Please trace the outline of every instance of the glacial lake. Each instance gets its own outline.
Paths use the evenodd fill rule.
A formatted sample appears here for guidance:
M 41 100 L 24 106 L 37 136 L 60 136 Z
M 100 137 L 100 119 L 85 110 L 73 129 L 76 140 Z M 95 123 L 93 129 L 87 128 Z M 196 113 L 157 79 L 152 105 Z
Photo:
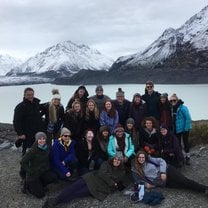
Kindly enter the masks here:
M 78 87 L 77 85 L 70 86 L 62 85 L 40 84 L 36 85 L 31 85 L 9 86 L 4 86 L 0 87 L 0 95 L 1 99 L 0 104 L 0 122 L 5 123 L 12 123 L 13 117 L 14 109 L 17 104 L 22 101 L 23 97 L 23 92 L 26 87 L 32 87 L 35 91 L 35 96 L 41 100 L 41 103 L 50 101 L 52 96 L 51 91 L 54 88 L 58 88 L 61 95 L 61 101 L 64 106 L 65 107 L 69 99 L 73 94 Z M 207 94 L 208 90 L 208 84 L 192 85 L 161 85 L 157 84 L 159 85 L 155 85 L 155 90 L 161 93 L 167 92 L 170 96 L 175 92 L 184 102 L 184 103 L 188 108 L 191 114 L 193 120 L 208 119 L 208 98 Z M 121 84 L 115 85 L 103 85 L 104 90 L 104 94 L 108 95 L 111 99 L 115 99 L 116 91 L 120 86 L 125 93 L 125 97 L 131 101 L 134 94 L 137 93 L 144 94 L 144 84 Z M 85 85 L 88 91 L 90 96 L 95 94 L 95 89 L 96 85 Z

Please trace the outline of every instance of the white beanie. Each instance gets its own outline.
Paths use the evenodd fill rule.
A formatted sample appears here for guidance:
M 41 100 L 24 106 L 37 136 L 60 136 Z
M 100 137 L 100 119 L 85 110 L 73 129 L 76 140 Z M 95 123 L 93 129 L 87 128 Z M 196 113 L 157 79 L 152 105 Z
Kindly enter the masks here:
M 61 95 L 60 97 L 59 90 L 57 89 L 53 89 L 52 91 L 53 97 L 52 95 L 52 99 L 57 99 L 61 100 Z

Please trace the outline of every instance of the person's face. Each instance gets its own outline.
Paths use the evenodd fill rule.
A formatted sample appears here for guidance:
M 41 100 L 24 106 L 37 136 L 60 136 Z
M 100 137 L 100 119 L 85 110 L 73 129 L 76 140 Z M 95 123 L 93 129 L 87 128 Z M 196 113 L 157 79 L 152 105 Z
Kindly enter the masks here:
M 177 104 L 177 100 L 176 97 L 171 97 L 170 100 L 171 105 L 174 106 Z
M 84 93 L 85 95 L 85 90 L 83 89 L 79 89 L 78 94 L 78 95 L 80 98 L 83 97 Z
M 118 138 L 122 138 L 124 134 L 124 131 L 123 130 L 120 130 L 116 131 L 116 137 Z
M 140 164 L 144 164 L 145 160 L 145 155 L 143 154 L 139 154 L 137 158 L 137 159 Z
M 120 166 L 121 162 L 122 161 L 118 158 L 116 156 L 113 160 L 113 166 L 117 167 Z
M 153 85 L 149 84 L 146 85 L 146 91 L 147 89 L 148 93 L 152 93 L 154 89 Z
M 33 102 L 34 96 L 34 91 L 28 90 L 27 90 L 24 95 L 24 98 L 30 101 L 31 102 Z
M 74 111 L 76 112 L 80 112 L 81 108 L 80 104 L 75 104 L 74 107 Z
M 93 102 L 89 102 L 87 107 L 88 107 L 89 110 L 92 111 L 95 109 L 95 106 Z
M 109 136 L 109 132 L 106 130 L 105 129 L 102 133 L 102 134 L 104 138 Z
M 160 129 L 161 135 L 165 136 L 167 133 L 168 132 L 166 128 L 162 128 Z
M 122 104 L 124 101 L 124 96 L 117 96 L 116 98 L 119 104 L 120 102 Z
M 140 104 L 141 100 L 141 97 L 137 96 L 135 96 L 134 101 L 136 104 Z
M 86 135 L 86 139 L 89 141 L 93 141 L 92 140 L 94 137 L 94 133 L 91 131 L 87 131 Z
M 60 99 L 55 98 L 54 100 L 53 98 L 53 103 L 55 106 L 59 106 L 60 104 Z
M 98 96 L 102 96 L 103 94 L 103 90 L 99 89 L 97 90 L 96 91 L 96 95 Z
M 37 141 L 39 146 L 40 144 L 41 146 L 46 144 L 46 138 L 44 137 L 39 138 Z
M 112 106 L 111 102 L 106 102 L 105 105 L 105 107 L 107 111 L 111 110 Z
M 127 127 L 130 131 L 133 127 L 133 124 L 131 123 L 127 123 Z
M 165 103 L 166 99 L 165 97 L 161 97 L 160 99 L 161 103 Z
M 145 125 L 148 130 L 152 130 L 153 126 L 153 125 L 152 121 L 148 120 L 145 122 Z
M 67 141 L 68 143 L 71 137 L 71 134 L 67 133 L 63 134 L 62 137 L 63 141 L 67 143 Z

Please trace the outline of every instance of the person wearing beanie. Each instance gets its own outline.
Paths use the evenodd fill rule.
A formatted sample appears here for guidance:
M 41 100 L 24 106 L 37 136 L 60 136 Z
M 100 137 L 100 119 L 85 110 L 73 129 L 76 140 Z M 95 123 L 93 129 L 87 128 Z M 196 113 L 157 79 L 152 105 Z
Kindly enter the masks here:
M 184 157 L 177 138 L 174 134 L 169 131 L 168 126 L 164 123 L 160 125 L 160 146 L 161 144 L 160 153 L 161 157 L 166 161 L 166 163 L 170 164 L 176 167 L 182 167 L 184 163 Z
M 24 182 L 24 187 L 22 191 L 25 193 L 27 191 L 38 198 L 41 198 L 45 196 L 45 189 L 44 187 L 48 184 L 54 182 L 57 178 L 56 174 L 52 171 L 50 169 L 50 159 L 49 157 L 50 151 L 47 144 L 46 143 L 47 137 L 45 133 L 43 132 L 36 132 L 35 137 L 36 141 L 35 142 L 31 148 L 23 157 L 20 163 L 22 168 L 26 173 L 26 178 Z
M 112 158 L 116 156 L 117 155 L 119 155 L 119 157 L 122 157 L 122 161 L 125 163 L 129 162 L 132 157 L 133 157 L 134 153 L 134 145 L 133 145 L 131 136 L 127 133 L 125 132 L 124 128 L 121 124 L 117 124 L 114 130 L 114 134 L 110 136 L 109 142 L 108 145 L 108 152 L 109 158 Z
M 111 98 L 107 96 L 108 95 L 103 94 L 104 90 L 102 86 L 103 85 L 97 85 L 95 89 L 95 95 L 94 95 L 88 98 L 93 100 L 94 100 L 94 101 L 96 104 L 100 114 L 103 109 L 104 107 L 104 102 L 109 99 Z
M 47 143 L 50 147 L 52 145 L 52 141 L 55 139 L 57 139 L 60 131 L 61 126 L 63 125 L 64 119 L 64 108 L 62 104 L 61 103 L 61 97 L 58 89 L 53 89 L 52 92 L 52 97 L 51 102 L 41 104 L 42 108 L 41 115 L 45 117 L 44 121 L 45 131 L 46 133 L 47 131 L 47 139 L 48 137 Z
M 125 95 L 124 91 L 120 88 L 118 88 L 118 91 L 116 93 L 116 100 L 113 101 L 114 106 L 117 111 L 118 111 L 119 119 L 119 123 L 123 125 L 124 126 L 128 117 L 129 117 L 130 107 L 130 101 L 126 99 L 125 100 Z
M 139 132 L 135 127 L 135 123 L 133 118 L 128 118 L 126 122 L 126 127 L 125 129 L 127 133 L 131 136 L 133 144 L 134 144 L 135 152 L 136 152 L 140 149 L 139 140 Z
M 164 93 L 160 95 L 159 107 L 160 113 L 160 124 L 166 124 L 169 129 L 171 130 L 173 129 L 172 126 L 171 109 L 171 105 L 168 99 L 168 94 L 166 93 Z
M 71 179 L 76 176 L 77 171 L 78 161 L 75 155 L 75 143 L 76 143 L 71 137 L 71 131 L 65 127 L 61 129 L 61 132 L 60 137 L 57 141 L 56 139 L 52 147 L 52 151 L 51 155 L 52 159 L 52 165 L 55 171 L 58 175 L 60 179 Z
M 87 103 L 89 94 L 85 86 L 83 85 L 82 85 L 78 87 L 76 91 L 75 91 L 73 95 L 68 102 L 66 107 L 66 111 L 70 110 L 71 109 L 73 104 L 75 101 L 79 101 L 81 105 L 82 111 L 85 112 L 86 104 Z
M 138 93 L 135 93 L 133 96 L 132 102 L 130 106 L 130 110 L 129 117 L 133 118 L 135 123 L 135 127 L 137 131 L 141 131 L 141 125 L 142 121 L 145 117 L 147 113 L 147 108 L 146 103 L 142 100 L 142 96 Z

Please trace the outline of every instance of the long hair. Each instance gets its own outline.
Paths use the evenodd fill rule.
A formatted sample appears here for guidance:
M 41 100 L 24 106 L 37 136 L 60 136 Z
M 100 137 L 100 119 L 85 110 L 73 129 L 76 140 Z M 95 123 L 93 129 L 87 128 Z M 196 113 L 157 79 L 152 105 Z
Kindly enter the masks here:
M 86 109 L 86 120 L 89 120 L 90 115 L 90 111 L 88 107 L 88 105 L 90 102 L 94 104 L 94 107 L 93 114 L 96 120 L 99 119 L 99 111 L 96 104 L 94 100 L 90 99 L 89 99 L 86 105 L 87 106 Z
M 109 99 L 107 99 L 104 103 L 104 109 L 108 114 L 108 116 L 112 118 L 116 116 L 116 110 L 114 106 L 112 101 Z M 108 113 L 105 106 L 107 102 L 110 102 L 112 106 L 109 112 Z
M 57 122 L 57 108 L 54 104 L 53 101 L 54 103 L 54 99 L 52 99 L 49 105 L 49 121 L 53 122 L 53 123 Z M 58 94 L 59 96 L 59 90 L 57 89 L 53 89 L 52 92 L 53 95 Z
M 138 158 L 140 154 L 144 154 L 145 156 L 145 163 L 148 159 L 148 157 L 145 151 L 143 150 L 139 150 L 136 155 L 134 160 L 135 162 L 135 167 L 137 172 L 140 177 L 144 178 L 145 177 L 144 170 L 144 163 L 142 164 L 138 162 Z

